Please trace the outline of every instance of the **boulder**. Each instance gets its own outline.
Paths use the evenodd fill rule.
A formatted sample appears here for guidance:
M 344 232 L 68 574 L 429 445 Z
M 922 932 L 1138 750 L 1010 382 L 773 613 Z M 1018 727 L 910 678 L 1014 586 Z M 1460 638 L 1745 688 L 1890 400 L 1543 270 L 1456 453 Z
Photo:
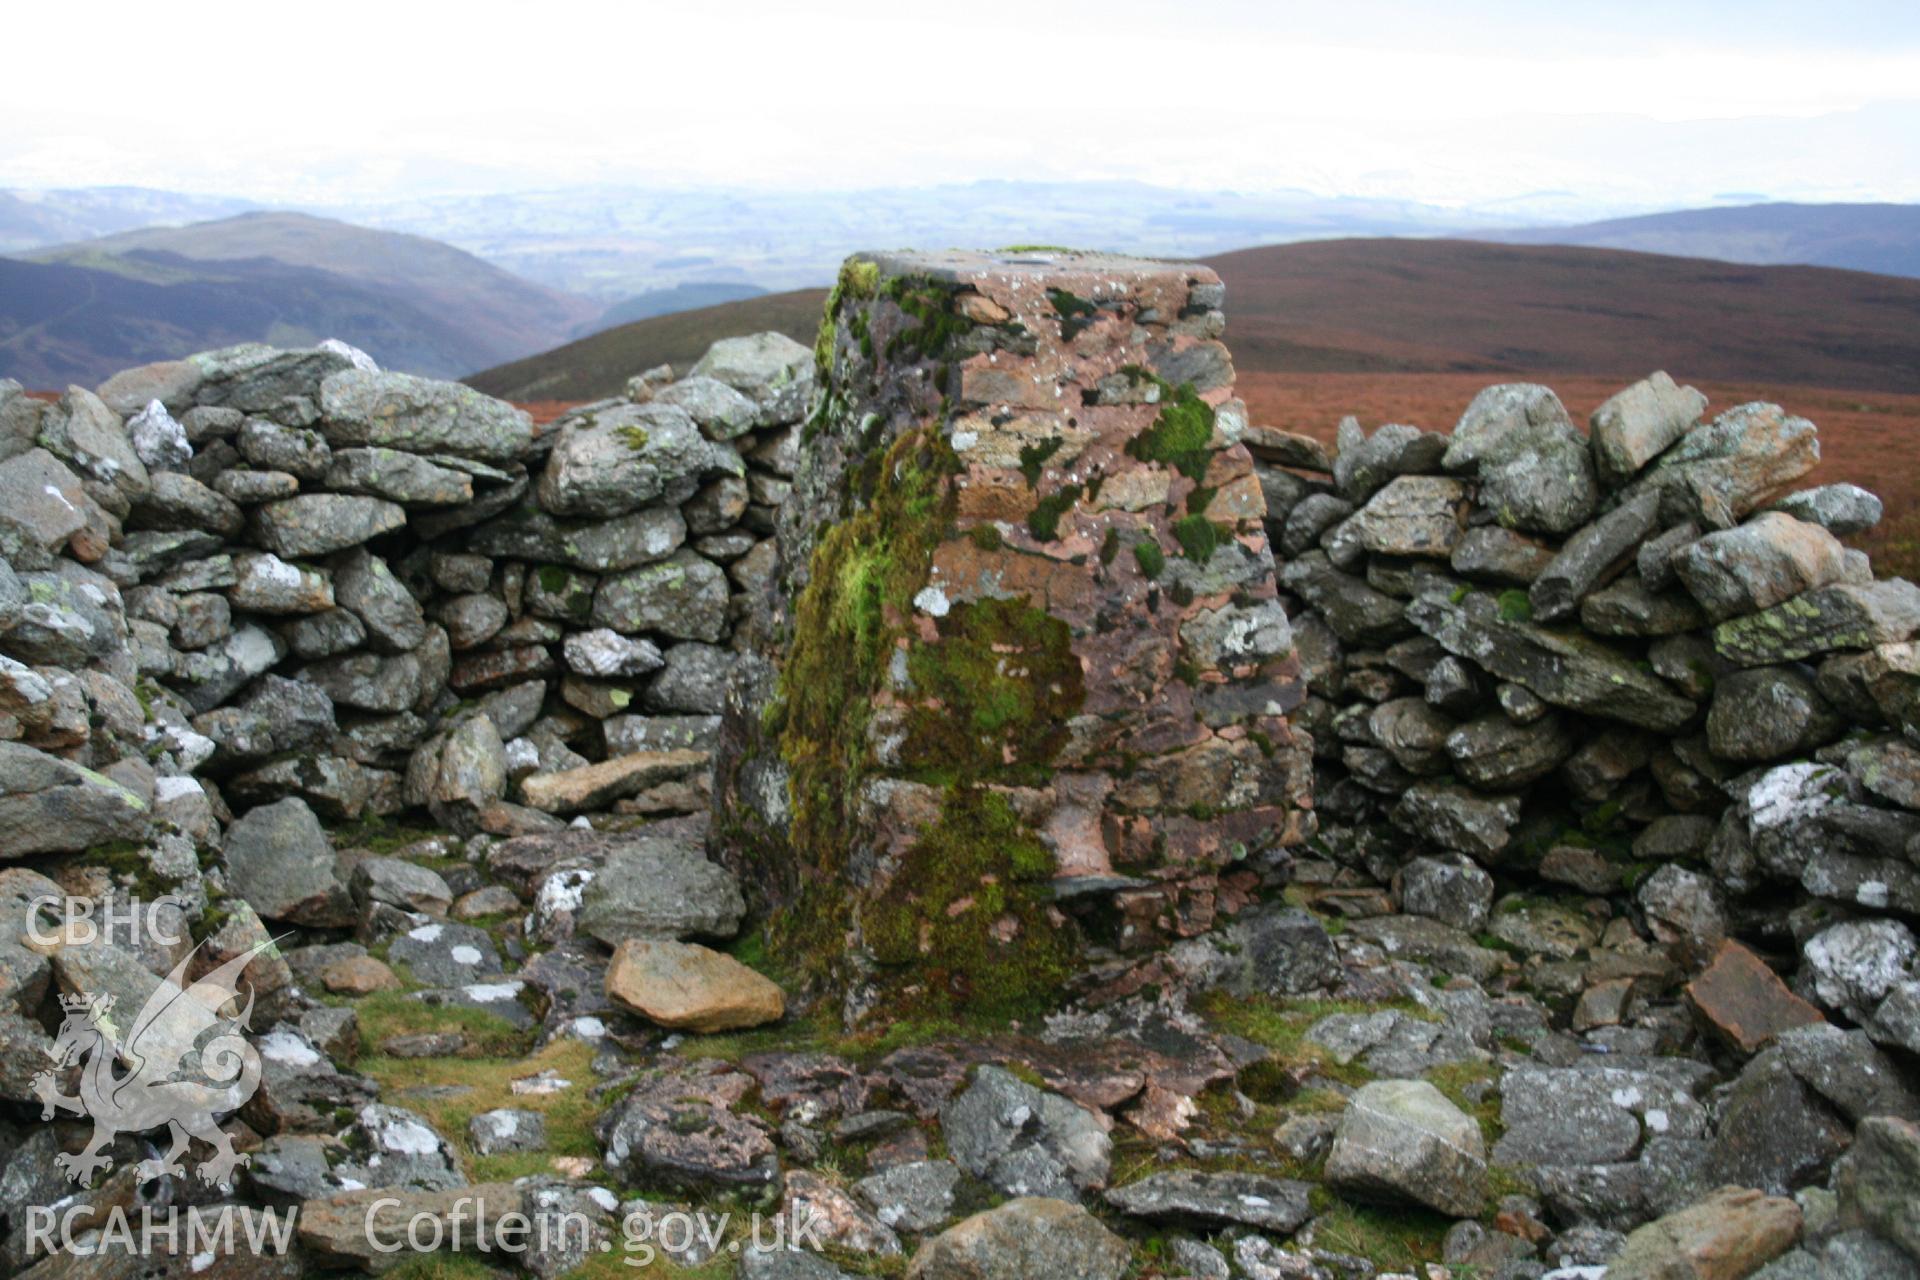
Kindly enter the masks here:
M 243 624 L 223 640 L 203 650 L 185 655 L 174 669 L 172 682 L 194 712 L 202 713 L 224 704 L 249 683 L 271 670 L 286 653 L 286 646 L 277 635 L 251 624 Z
M 308 805 L 296 797 L 253 809 L 229 827 L 225 840 L 225 857 L 232 887 L 263 919 L 298 923 L 312 927 L 342 927 L 353 924 L 354 914 L 346 883 L 341 878 L 331 841 Z
M 1506 847 L 1513 828 L 1520 818 L 1521 804 L 1517 796 L 1488 796 L 1456 784 L 1441 782 L 1422 782 L 1407 788 L 1390 814 L 1396 825 L 1440 847 L 1469 855 L 1479 861 L 1493 862 Z
M 409 911 L 441 916 L 446 915 L 452 905 L 452 893 L 445 880 L 430 868 L 400 858 L 373 856 L 355 862 L 350 880 L 350 889 L 357 903 L 380 903 Z
M 37 442 L 93 486 L 89 495 L 123 517 L 134 502 L 144 496 L 150 485 L 149 471 L 132 447 L 119 415 L 113 412 L 92 393 L 74 385 L 40 416 Z
M 1454 731 L 1454 721 L 1419 696 L 1393 699 L 1375 706 L 1366 718 L 1367 731 L 1373 742 L 1388 752 L 1399 767 L 1413 774 L 1437 774 L 1444 771 L 1447 762 L 1445 747 L 1449 734 Z
M 358 546 L 334 560 L 334 597 L 339 606 L 349 610 L 365 624 L 369 645 L 380 652 L 392 654 L 404 653 L 418 648 L 426 638 L 426 619 L 414 595 L 396 578 L 386 561 Z
M 1908 1085 L 1897 1063 L 1874 1046 L 1867 1031 L 1846 1031 L 1814 1018 L 1778 1030 L 1775 1042 L 1788 1069 L 1818 1095 L 1834 1106 L 1849 1122 L 1857 1125 L 1869 1115 L 1887 1115 L 1920 1122 L 1920 1096 Z
M 1735 671 L 1716 681 L 1706 725 L 1709 744 L 1714 756 L 1730 761 L 1761 762 L 1807 753 L 1840 735 L 1846 723 L 1819 692 L 1809 671 L 1793 666 L 1766 666 Z
M 1778 1050 L 1766 1050 L 1746 1064 L 1734 1082 L 1715 1094 L 1715 1126 L 1705 1171 L 1708 1184 L 1752 1187 L 1775 1195 L 1787 1195 L 1806 1185 L 1824 1182 L 1834 1161 L 1844 1152 L 1852 1137 L 1847 1123 L 1794 1073 Z
M 730 591 L 723 569 L 685 548 L 664 561 L 646 565 L 604 578 L 595 593 L 591 617 L 595 624 L 625 634 L 652 632 L 675 639 L 715 642 L 724 636 Z
M 1783 512 L 1800 520 L 1819 525 L 1836 536 L 1845 537 L 1864 532 L 1878 524 L 1883 515 L 1883 505 L 1880 499 L 1868 490 L 1849 483 L 1834 483 L 1795 492 L 1773 504 L 1768 510 Z
M 698 843 L 642 834 L 620 837 L 585 890 L 577 920 L 579 928 L 614 947 L 630 939 L 683 940 L 693 937 L 731 938 L 738 930 L 746 907 L 733 873 L 708 859 Z
M 0 741 L 0 848 L 9 859 L 37 853 L 82 851 L 124 840 L 139 840 L 146 835 L 151 815 L 150 802 L 127 787 L 99 773 L 16 742 Z
M 1523 586 L 1529 586 L 1554 559 L 1555 552 L 1542 541 L 1496 525 L 1484 525 L 1467 530 L 1455 546 L 1450 558 L 1450 566 L 1455 573 L 1472 581 Z
M 1189 1170 L 1156 1173 L 1105 1193 L 1107 1203 L 1131 1217 L 1199 1226 L 1204 1229 L 1238 1225 L 1289 1236 L 1310 1218 L 1309 1184 L 1246 1173 L 1211 1173 Z
M 767 426 L 798 421 L 810 410 L 815 388 L 815 360 L 813 351 L 778 332 L 763 333 L 722 339 L 714 343 L 688 373 L 688 380 L 708 377 L 741 393 L 753 402 L 757 410 L 755 426 Z
M 1705 623 L 1705 615 L 1688 595 L 1675 590 L 1657 591 L 1649 589 L 1641 577 L 1630 573 L 1591 593 L 1581 601 L 1579 615 L 1582 626 L 1599 635 L 1651 637 L 1671 636 L 1695 630 Z
M 1857 1022 L 1865 1022 L 1883 998 L 1909 976 L 1920 948 L 1911 929 L 1902 922 L 1884 919 L 1840 922 L 1808 938 L 1803 948 L 1806 981 L 1812 994 L 1821 1004 Z
M 533 774 L 521 781 L 521 792 L 526 805 L 544 812 L 561 814 L 593 811 L 663 783 L 687 780 L 708 767 L 710 757 L 705 751 L 670 750 L 654 752 L 640 752 L 558 772 Z
M 1420 597 L 1405 609 L 1407 619 L 1453 654 L 1468 659 L 1497 678 L 1521 684 L 1548 703 L 1652 730 L 1673 731 L 1688 724 L 1696 706 L 1613 648 L 1582 635 L 1547 629 L 1508 615 L 1489 597 L 1471 594 L 1458 604 L 1437 596 Z
M 503 1108 L 475 1114 L 469 1122 L 469 1140 L 475 1154 L 484 1156 L 513 1152 L 538 1151 L 546 1148 L 547 1140 L 543 1113 L 520 1108 Z
M 1485 929 L 1494 896 L 1493 878 L 1469 859 L 1461 858 L 1447 860 L 1422 856 L 1410 862 L 1399 873 L 1399 889 L 1401 908 L 1409 913 L 1434 919 L 1470 934 Z
M 779 1020 L 786 1006 L 780 987 L 729 956 L 698 945 L 678 942 L 629 939 L 618 946 L 606 974 L 605 987 L 608 997 L 670 1029 L 712 1032 L 752 1027 Z
M 1817 587 L 1842 580 L 1849 574 L 1844 546 L 1826 529 L 1780 512 L 1763 512 L 1735 527 L 1706 534 L 1674 555 L 1671 564 L 1680 581 L 1714 622 L 1757 612 Z
M 1417 474 L 1437 468 L 1447 447 L 1447 437 L 1404 424 L 1386 424 L 1367 437 L 1356 419 L 1349 417 L 1339 423 L 1332 469 L 1335 486 L 1341 497 L 1355 504 L 1363 503 L 1397 475 Z
M 1550 713 L 1528 724 L 1517 724 L 1504 714 L 1496 713 L 1477 718 L 1453 730 L 1445 739 L 1445 750 L 1457 775 L 1472 786 L 1496 792 L 1520 789 L 1550 774 L 1572 754 L 1577 744 L 1561 718 Z
M 1367 551 L 1379 554 L 1447 559 L 1464 536 L 1468 499 L 1467 485 L 1457 480 L 1431 476 L 1398 476 L 1373 496 L 1347 524 L 1343 535 L 1357 540 Z
M 623 515 L 647 506 L 677 506 L 692 497 L 706 479 L 718 473 L 743 474 L 744 464 L 730 448 L 710 442 L 687 413 L 670 405 L 613 403 L 588 407 L 560 420 L 556 440 L 536 489 L 541 507 L 554 516 L 603 518 Z
M 873 1212 L 878 1220 L 889 1227 L 917 1232 L 931 1231 L 949 1221 L 961 1172 L 958 1166 L 947 1160 L 918 1160 L 890 1166 L 854 1184 L 854 1192 Z
M 406 525 L 405 511 L 397 504 L 376 498 L 335 494 L 304 494 L 256 507 L 252 516 L 253 532 L 263 546 L 283 557 L 299 557 L 323 555 L 355 546 Z
M 1479 500 L 1504 528 L 1563 535 L 1591 519 L 1599 494 L 1587 440 L 1574 425 L 1552 390 L 1533 384 L 1504 384 L 1484 388 L 1470 404 L 1452 433 L 1442 464 L 1450 471 L 1475 470 L 1480 481 Z
M 1131 1262 L 1131 1248 L 1083 1208 L 1061 1199 L 1024 1197 L 968 1218 L 922 1245 L 907 1270 L 908 1280 L 1111 1280 L 1122 1280 Z
M 1642 543 L 1658 525 L 1659 503 L 1655 495 L 1645 495 L 1622 504 L 1572 535 L 1528 587 L 1528 599 L 1533 619 L 1547 623 L 1574 614 L 1586 596 L 1610 580 L 1633 559 Z
M 1694 1083 L 1705 1071 L 1692 1075 L 1614 1066 L 1551 1068 L 1527 1065 L 1508 1072 L 1501 1082 L 1501 1122 L 1505 1131 L 1493 1150 L 1493 1159 L 1501 1165 L 1533 1165 L 1543 1167 L 1616 1166 L 1633 1160 L 1646 1140 L 1663 1138 L 1700 1139 L 1708 1133 L 1708 1112 L 1693 1095 Z
M 1705 528 L 1727 529 L 1818 464 L 1817 428 L 1807 420 L 1789 415 L 1776 404 L 1750 403 L 1731 408 L 1711 422 L 1688 433 L 1625 491 L 1628 501 L 1648 493 L 1659 495 L 1661 522 L 1667 525 L 1695 519 Z
M 194 718 L 193 728 L 215 744 L 214 760 L 223 764 L 260 762 L 288 752 L 309 752 L 326 747 L 337 731 L 334 707 L 324 690 L 267 673 L 253 684 L 243 699 Z
M 390 448 L 344 448 L 334 451 L 324 473 L 324 485 L 331 490 L 383 498 L 410 507 L 436 507 L 459 506 L 474 499 L 473 476 L 463 471 L 437 464 L 415 454 Z
M 1750 950 L 1734 940 L 1724 940 L 1710 962 L 1685 988 L 1685 994 L 1697 1017 L 1735 1051 L 1749 1055 L 1758 1052 L 1791 1028 L 1825 1025 L 1823 1017 L 1810 1003 L 1793 994 L 1773 971 Z
M 430 625 L 426 640 L 413 652 L 392 656 L 359 652 L 313 662 L 300 669 L 296 678 L 322 688 L 337 705 L 370 712 L 393 714 L 422 708 L 439 694 L 447 679 L 450 656 L 445 630 Z
M 1791 1199 L 1764 1196 L 1760 1191 L 1726 1186 L 1694 1205 L 1663 1217 L 1633 1232 L 1603 1271 L 1608 1280 L 1742 1280 L 1794 1245 L 1802 1224 L 1801 1208 Z
M 647 402 L 673 406 L 684 411 L 710 440 L 723 441 L 735 439 L 759 425 L 760 405 L 738 390 L 712 377 L 701 375 L 688 377 L 659 389 Z
M 205 529 L 225 537 L 236 536 L 245 524 L 244 514 L 235 502 L 183 472 L 162 471 L 153 473 L 151 489 L 134 508 L 128 524 L 139 529 L 178 530 Z
M 152 403 L 159 402 L 165 410 L 180 414 L 191 409 L 204 376 L 195 364 L 186 359 L 152 363 L 116 373 L 95 389 L 95 393 L 113 412 L 124 415 L 137 413 Z
M 336 607 L 332 583 L 324 572 L 286 561 L 271 553 L 243 553 L 234 560 L 236 580 L 225 592 L 232 607 L 250 612 L 282 616 L 321 613 Z
M 53 556 L 65 548 L 70 538 L 88 526 L 91 503 L 79 477 L 51 452 L 36 447 L 0 462 L 0 553 L 18 570 L 34 570 L 48 568 Z
M 1843 1224 L 1868 1226 L 1906 1251 L 1911 1257 L 1920 1258 L 1920 1124 L 1889 1116 L 1874 1116 L 1861 1121 L 1853 1148 L 1839 1164 L 1834 1178 Z
M 461 1003 L 479 1003 L 500 1016 L 513 1019 L 522 985 L 517 982 L 484 982 L 501 973 L 501 963 L 491 935 L 476 926 L 430 919 L 405 930 L 390 941 L 388 955 L 394 965 L 403 966 L 417 983 L 448 988 L 463 988 Z
M 650 640 L 625 636 L 609 628 L 598 628 L 568 633 L 563 643 L 563 654 L 569 668 L 581 675 L 602 679 L 629 678 L 658 670 L 666 661 L 658 647 Z
M 1728 921 L 1722 890 L 1713 879 L 1671 862 L 1662 866 L 1640 883 L 1635 895 L 1646 918 L 1649 933 L 1689 968 L 1716 954 L 1727 933 Z
M 1458 1217 L 1477 1216 L 1484 1208 L 1488 1188 L 1485 1146 L 1477 1123 L 1424 1080 L 1387 1080 L 1368 1084 L 1354 1094 L 1336 1132 L 1323 1172 L 1328 1185 L 1361 1198 L 1416 1204 Z
M 534 439 L 532 420 L 526 412 L 457 383 L 435 381 L 404 374 L 348 368 L 328 375 L 321 383 L 319 401 L 323 430 L 332 445 L 388 447 L 423 454 L 447 454 L 483 462 L 509 463 L 527 456 Z
M 1292 506 L 1281 525 L 1279 546 L 1288 556 L 1298 556 L 1320 543 L 1323 536 L 1347 519 L 1356 509 L 1355 504 L 1333 494 L 1321 492 L 1308 494 Z
M 526 1215 L 527 1192 L 510 1182 L 432 1189 L 383 1186 L 342 1191 L 298 1205 L 298 1240 L 305 1252 L 328 1265 L 377 1271 L 402 1255 L 411 1239 L 458 1241 L 460 1250 L 479 1253 L 482 1241 L 501 1242 L 503 1228 L 510 1228 L 506 1239 L 537 1239 L 541 1226 Z M 558 1236 L 557 1224 L 547 1223 L 548 1234 Z M 565 1229 L 576 1233 L 580 1228 L 568 1225 Z M 524 1229 L 533 1234 L 515 1237 Z
M 730 1107 L 754 1086 L 753 1078 L 737 1070 L 672 1065 L 642 1074 L 625 1099 L 603 1113 L 595 1128 L 610 1171 L 623 1177 L 627 1185 L 660 1183 L 765 1188 L 777 1177 L 778 1161 L 764 1127 L 752 1118 L 735 1113 Z
M 1320 613 L 1343 642 L 1359 645 L 1385 645 L 1407 634 L 1409 630 L 1403 602 L 1373 589 L 1365 581 L 1335 569 L 1324 552 L 1312 551 L 1291 560 L 1280 571 L 1281 586 L 1299 596 Z
M 1044 1194 L 1071 1201 L 1105 1184 L 1110 1167 L 1111 1143 L 1098 1117 L 1065 1097 L 1036 1087 L 995 1066 L 981 1066 L 969 1087 L 941 1108 L 941 1128 L 951 1156 L 960 1167 L 1009 1196 Z
M 1641 469 L 1695 426 L 1707 406 L 1707 397 L 1692 387 L 1680 387 L 1662 370 L 1610 397 L 1591 414 L 1589 436 L 1599 481 L 1609 487 L 1618 487 L 1633 478 Z
M 1816 588 L 1754 614 L 1725 621 L 1716 628 L 1712 637 L 1718 654 L 1737 665 L 1750 666 L 1801 660 L 1837 650 L 1864 650 L 1905 641 L 1920 633 L 1920 587 L 1897 577 L 1868 584 L 1837 583 Z
M 286 425 L 262 418 L 245 419 L 235 439 L 235 446 L 251 467 L 259 471 L 288 474 L 307 482 L 321 482 L 331 465 L 332 451 L 324 435 L 320 431 Z
M 561 521 L 529 504 L 481 524 L 468 536 L 469 549 L 487 555 L 551 565 L 564 565 L 595 573 L 614 572 L 657 561 L 670 555 L 685 542 L 688 528 L 679 510 L 651 507 L 609 520 Z
M 126 422 L 128 440 L 135 454 L 148 469 L 150 474 L 180 470 L 192 459 L 193 450 L 184 427 L 172 417 L 163 403 L 156 399 L 151 401 Z

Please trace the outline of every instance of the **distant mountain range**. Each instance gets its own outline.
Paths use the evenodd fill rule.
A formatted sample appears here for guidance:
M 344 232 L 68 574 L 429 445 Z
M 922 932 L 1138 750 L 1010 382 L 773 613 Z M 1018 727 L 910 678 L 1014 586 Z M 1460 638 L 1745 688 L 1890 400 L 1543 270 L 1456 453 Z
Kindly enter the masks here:
M 1519 227 L 1534 219 L 1488 211 L 1468 212 L 1405 200 L 1321 196 L 1307 191 L 1234 191 L 1178 189 L 1124 181 L 1080 182 L 981 181 L 962 184 L 827 191 L 578 188 L 353 206 L 336 213 L 358 223 L 426 235 L 464 248 L 532 280 L 612 303 L 631 295 L 684 282 L 736 281 L 779 290 L 825 284 L 848 252 L 898 246 L 1055 244 L 1158 256 L 1192 257 L 1257 244 L 1340 235 L 1436 235 L 1476 225 Z
M 32 191 L 0 189 L 0 255 L 156 225 L 176 225 L 227 217 L 260 207 L 249 201 L 227 197 L 209 197 L 145 188 L 119 186 Z
M 22 260 L 0 260 L 0 373 L 38 386 L 97 381 L 119 368 L 226 343 L 258 339 L 293 346 L 333 335 L 365 349 L 385 365 L 435 376 L 456 376 L 561 342 L 600 311 L 594 304 L 527 281 L 444 243 L 294 213 L 259 212 L 181 227 L 151 227 L 34 252 Z
M 1734 207 L 1685 210 L 1576 225 L 1485 232 L 1485 239 L 1511 243 L 1580 245 L 1758 264 L 1805 264 L 1920 277 L 1920 204 L 1807 204 L 1767 203 Z
M 555 398 L 616 386 L 648 351 L 674 360 L 714 319 L 673 315 L 722 302 L 741 309 L 713 313 L 740 328 L 762 313 L 771 327 L 811 333 L 814 308 L 791 287 L 824 283 L 847 252 L 876 245 L 1050 243 L 1200 258 L 1254 244 L 1296 241 L 1299 252 L 1276 259 L 1322 287 L 1390 260 L 1422 275 L 1414 293 L 1367 313 L 1388 281 L 1341 283 L 1333 296 L 1267 282 L 1287 306 L 1251 335 L 1260 295 L 1234 312 L 1245 341 L 1280 344 L 1310 365 L 1323 346 L 1343 368 L 1393 367 L 1402 346 L 1417 350 L 1412 368 L 1527 367 L 1529 349 L 1565 368 L 1601 368 L 1625 342 L 1698 344 L 1692 326 L 1666 327 L 1686 306 L 1636 289 L 1697 288 L 1734 310 L 1696 317 L 1721 351 L 1774 329 L 1778 314 L 1756 318 L 1726 272 L 1707 271 L 1697 260 L 1809 263 L 1920 277 L 1920 206 L 1770 204 L 1686 211 L 1564 227 L 1497 226 L 1467 233 L 1452 225 L 1469 214 L 1406 202 L 1328 199 L 1305 193 L 1180 192 L 1133 183 L 974 183 L 950 187 L 839 193 L 637 191 L 613 188 L 442 198 L 356 210 L 354 223 L 302 213 L 241 209 L 244 202 L 132 188 L 0 194 L 0 244 L 41 241 L 0 262 L 0 374 L 43 385 L 91 381 L 130 364 L 240 340 L 303 342 L 338 335 L 400 370 L 547 387 Z M 1848 291 L 1830 283 L 1806 287 L 1820 321 L 1846 337 L 1782 359 L 1856 368 L 1863 385 L 1895 386 L 1910 320 L 1869 301 L 1850 319 L 1822 309 Z M 1473 258 L 1466 249 L 1397 250 L 1449 230 L 1497 245 L 1578 244 L 1682 255 L 1664 266 L 1607 259 L 1549 270 L 1545 259 Z M 1515 292 L 1535 300 L 1475 338 L 1490 297 Z M 1620 332 L 1570 319 L 1580 309 L 1621 317 Z M 1799 297 L 1769 275 L 1768 298 Z M 1556 315 L 1544 340 L 1525 321 Z M 1447 289 L 1463 299 L 1460 318 L 1447 315 Z M 1469 260 L 1486 278 L 1447 274 Z M 558 366 L 541 355 L 564 343 L 569 353 Z M 1356 233 L 1405 241 L 1330 241 Z M 622 335 L 596 346 L 592 335 L 612 327 Z M 1584 272 L 1617 274 L 1584 287 Z M 1349 247 L 1307 252 L 1313 242 Z
M 1581 247 L 1527 246 L 1435 239 L 1343 239 L 1258 248 L 1209 258 L 1227 284 L 1228 340 L 1240 371 L 1256 375 L 1319 372 L 1585 373 L 1634 378 L 1663 367 L 1676 376 L 1920 392 L 1920 281 L 1821 268 L 1755 266 Z M 809 289 L 640 321 L 469 378 L 471 385 L 509 399 L 586 400 L 616 393 L 629 375 L 656 364 L 691 362 L 714 336 L 772 328 L 810 343 L 825 291 Z
M 589 322 L 576 327 L 571 336 L 578 338 L 621 325 L 658 316 L 762 296 L 769 291 L 753 284 L 718 282 L 688 282 L 664 289 L 649 290 L 613 305 Z

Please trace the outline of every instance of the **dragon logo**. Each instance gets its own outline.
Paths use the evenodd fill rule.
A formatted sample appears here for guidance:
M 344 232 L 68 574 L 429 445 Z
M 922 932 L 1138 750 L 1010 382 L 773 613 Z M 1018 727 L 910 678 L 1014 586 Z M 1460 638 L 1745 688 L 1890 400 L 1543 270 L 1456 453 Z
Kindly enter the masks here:
M 168 1127 L 172 1146 L 165 1154 L 140 1162 L 135 1171 L 140 1182 L 186 1173 L 181 1161 L 194 1137 L 215 1148 L 215 1155 L 196 1167 L 200 1180 L 209 1185 L 229 1185 L 235 1167 L 250 1163 L 250 1157 L 236 1153 L 215 1118 L 240 1108 L 256 1091 L 262 1074 L 260 1054 L 244 1037 L 255 996 L 250 986 L 243 1007 L 230 1017 L 221 1012 L 238 1004 L 238 979 L 249 962 L 275 945 L 268 940 L 229 960 L 191 984 L 186 977 L 194 952 L 180 962 L 147 1000 L 123 1037 L 112 1017 L 112 996 L 85 994 L 60 997 L 65 1017 L 49 1053 L 56 1068 L 37 1073 L 31 1085 L 43 1104 L 42 1119 L 51 1119 L 62 1109 L 92 1120 L 96 1128 L 81 1152 L 56 1154 L 55 1161 L 66 1177 L 85 1188 L 96 1171 L 110 1170 L 114 1160 L 103 1151 L 119 1135 Z M 60 1093 L 54 1071 L 65 1072 L 82 1062 L 77 1097 Z

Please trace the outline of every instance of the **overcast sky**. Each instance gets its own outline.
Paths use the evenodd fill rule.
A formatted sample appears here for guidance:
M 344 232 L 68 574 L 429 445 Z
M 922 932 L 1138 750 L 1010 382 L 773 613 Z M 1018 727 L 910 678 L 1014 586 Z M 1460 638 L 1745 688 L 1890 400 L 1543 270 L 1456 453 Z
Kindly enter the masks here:
M 1292 4 L 1271 0 L 1005 0 L 628 3 L 358 3 L 120 3 L 8 5 L 0 22 L 10 54 L 0 78 L 0 187 L 130 184 L 312 203 L 604 182 L 835 188 L 996 178 L 1123 179 L 1230 189 L 1285 188 L 1468 204 L 1561 190 L 1604 204 L 1678 204 L 1725 196 L 1920 200 L 1920 4 L 1912 0 L 1661 0 L 1569 5 L 1530 0 Z

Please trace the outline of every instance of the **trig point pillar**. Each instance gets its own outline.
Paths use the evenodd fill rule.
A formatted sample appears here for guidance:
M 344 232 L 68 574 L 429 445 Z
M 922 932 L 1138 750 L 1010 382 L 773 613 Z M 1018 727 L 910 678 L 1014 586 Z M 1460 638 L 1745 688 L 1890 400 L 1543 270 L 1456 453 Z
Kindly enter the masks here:
M 820 337 L 822 401 L 804 433 L 794 491 L 779 528 L 782 561 L 764 623 L 771 663 L 737 700 L 716 793 L 719 849 L 763 895 L 772 946 L 862 1019 L 929 1011 L 1016 1015 L 1114 984 L 1172 940 L 1204 932 L 1250 901 L 1278 850 L 1311 832 L 1309 761 L 1284 719 L 1304 694 L 1263 528 L 1264 499 L 1241 435 L 1218 276 L 1203 266 L 1056 251 L 861 253 L 844 264 Z

